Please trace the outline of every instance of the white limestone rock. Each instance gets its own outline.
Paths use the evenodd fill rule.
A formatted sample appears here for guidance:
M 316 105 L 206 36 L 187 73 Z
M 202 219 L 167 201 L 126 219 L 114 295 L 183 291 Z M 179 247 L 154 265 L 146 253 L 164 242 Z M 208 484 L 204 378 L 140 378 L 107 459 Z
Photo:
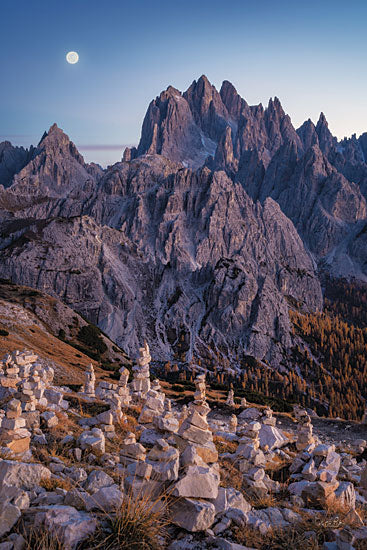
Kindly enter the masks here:
M 60 542 L 65 550 L 75 550 L 78 544 L 93 534 L 97 526 L 97 520 L 89 514 L 77 510 L 70 506 L 57 505 L 48 507 L 36 514 L 34 524 L 36 529 L 42 527 Z
M 0 460 L 0 487 L 4 484 L 11 485 L 28 490 L 32 490 L 34 486 L 39 486 L 42 479 L 51 479 L 51 471 L 41 464 L 25 463 L 7 460 Z
M 172 523 L 191 532 L 204 531 L 210 528 L 214 522 L 215 518 L 215 507 L 211 502 L 188 498 L 180 498 L 170 507 L 170 515 Z
M 216 469 L 203 466 L 189 466 L 185 474 L 176 484 L 172 494 L 175 496 L 184 497 L 199 498 L 216 499 L 218 495 L 218 490 L 220 479 L 220 475 Z

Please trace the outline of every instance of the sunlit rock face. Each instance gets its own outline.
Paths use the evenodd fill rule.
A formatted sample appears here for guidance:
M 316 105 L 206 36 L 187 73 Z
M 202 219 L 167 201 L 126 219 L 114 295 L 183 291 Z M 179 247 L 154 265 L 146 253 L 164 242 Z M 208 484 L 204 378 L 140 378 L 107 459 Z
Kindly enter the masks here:
M 240 184 L 234 184 L 224 172 L 211 172 L 207 167 L 195 173 L 153 154 L 113 166 L 91 189 L 90 195 L 80 189 L 62 199 L 49 199 L 31 204 L 24 198 L 26 205 L 4 220 L 0 273 L 60 297 L 98 325 L 131 352 L 137 349 L 139 340 L 147 338 L 155 355 L 170 358 L 174 352 L 208 354 L 210 349 L 221 349 L 226 355 L 245 352 L 261 357 L 275 357 L 283 347 L 290 345 L 287 297 L 292 296 L 308 309 L 321 308 L 322 302 L 320 287 L 312 263 L 293 225 L 282 213 L 278 205 L 270 199 L 262 205 L 254 204 Z

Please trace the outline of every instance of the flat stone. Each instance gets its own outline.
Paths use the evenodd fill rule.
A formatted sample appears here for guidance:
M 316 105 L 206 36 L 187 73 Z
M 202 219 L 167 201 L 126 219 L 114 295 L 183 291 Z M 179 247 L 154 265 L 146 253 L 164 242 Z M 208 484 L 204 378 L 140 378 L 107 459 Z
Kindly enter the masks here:
M 241 492 L 233 488 L 227 488 L 219 487 L 217 497 L 210 502 L 214 503 L 216 516 L 223 513 L 227 512 L 230 508 L 239 509 L 246 513 L 251 510 L 251 506 L 245 499 Z
M 289 439 L 284 435 L 282 431 L 275 427 L 267 425 L 262 424 L 260 429 L 259 434 L 260 445 L 263 450 L 266 446 L 270 450 L 277 449 L 289 443 Z
M 29 490 L 35 486 L 39 486 L 42 479 L 51 479 L 51 473 L 49 469 L 40 464 L 24 463 L 15 461 L 3 460 L 0 463 L 0 485 L 4 483 Z
M 215 508 L 213 504 L 209 502 L 187 498 L 181 498 L 172 505 L 170 510 L 172 523 L 191 532 L 204 531 L 210 528 L 214 522 L 215 518 Z
M 35 528 L 44 526 L 45 529 L 63 545 L 64 550 L 75 550 L 78 544 L 93 534 L 97 526 L 97 520 L 85 512 L 79 511 L 70 506 L 60 506 L 56 506 L 46 507 L 46 509 L 36 514 L 35 519 Z
M 107 513 L 116 511 L 122 505 L 124 496 L 122 492 L 115 483 L 114 485 L 108 487 L 104 487 L 100 489 L 87 499 L 86 503 L 86 507 L 87 511 L 94 510 L 100 510 Z
M 218 495 L 218 490 L 220 479 L 219 474 L 212 468 L 200 466 L 189 466 L 185 475 L 176 484 L 172 494 L 175 496 L 184 497 L 199 498 L 216 499 Z
M 90 493 L 95 493 L 102 488 L 111 486 L 115 483 L 113 479 L 107 474 L 102 470 L 94 470 L 89 474 L 87 479 L 84 484 L 84 489 Z

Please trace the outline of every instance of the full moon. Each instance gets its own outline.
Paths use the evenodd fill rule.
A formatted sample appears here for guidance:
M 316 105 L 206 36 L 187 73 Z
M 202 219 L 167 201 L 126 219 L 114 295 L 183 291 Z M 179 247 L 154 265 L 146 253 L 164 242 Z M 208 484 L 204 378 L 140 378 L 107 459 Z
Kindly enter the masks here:
M 69 64 L 75 64 L 78 62 L 79 58 L 79 57 L 78 53 L 74 51 L 67 52 L 66 59 Z

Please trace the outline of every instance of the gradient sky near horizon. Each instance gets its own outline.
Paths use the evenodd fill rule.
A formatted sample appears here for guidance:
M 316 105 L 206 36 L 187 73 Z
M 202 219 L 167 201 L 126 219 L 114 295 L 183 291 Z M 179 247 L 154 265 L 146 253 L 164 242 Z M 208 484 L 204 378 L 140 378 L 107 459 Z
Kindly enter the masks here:
M 139 0 L 126 2 L 122 0 L 0 0 L 0 63 L 2 76 L 0 90 L 0 141 L 7 139 L 18 145 L 36 144 L 46 129 L 55 121 L 76 144 L 86 159 L 106 165 L 120 160 L 125 144 L 138 144 L 142 121 L 149 102 L 170 84 L 183 91 L 203 73 L 218 89 L 224 79 L 230 80 L 239 92 L 250 104 L 267 103 L 270 97 L 278 96 L 296 127 L 309 117 L 316 122 L 322 110 L 325 114 L 331 130 L 338 138 L 367 131 L 367 0 L 275 1 L 219 0 Z M 64 56 L 71 50 L 78 51 L 80 59 L 77 65 L 68 65 Z

